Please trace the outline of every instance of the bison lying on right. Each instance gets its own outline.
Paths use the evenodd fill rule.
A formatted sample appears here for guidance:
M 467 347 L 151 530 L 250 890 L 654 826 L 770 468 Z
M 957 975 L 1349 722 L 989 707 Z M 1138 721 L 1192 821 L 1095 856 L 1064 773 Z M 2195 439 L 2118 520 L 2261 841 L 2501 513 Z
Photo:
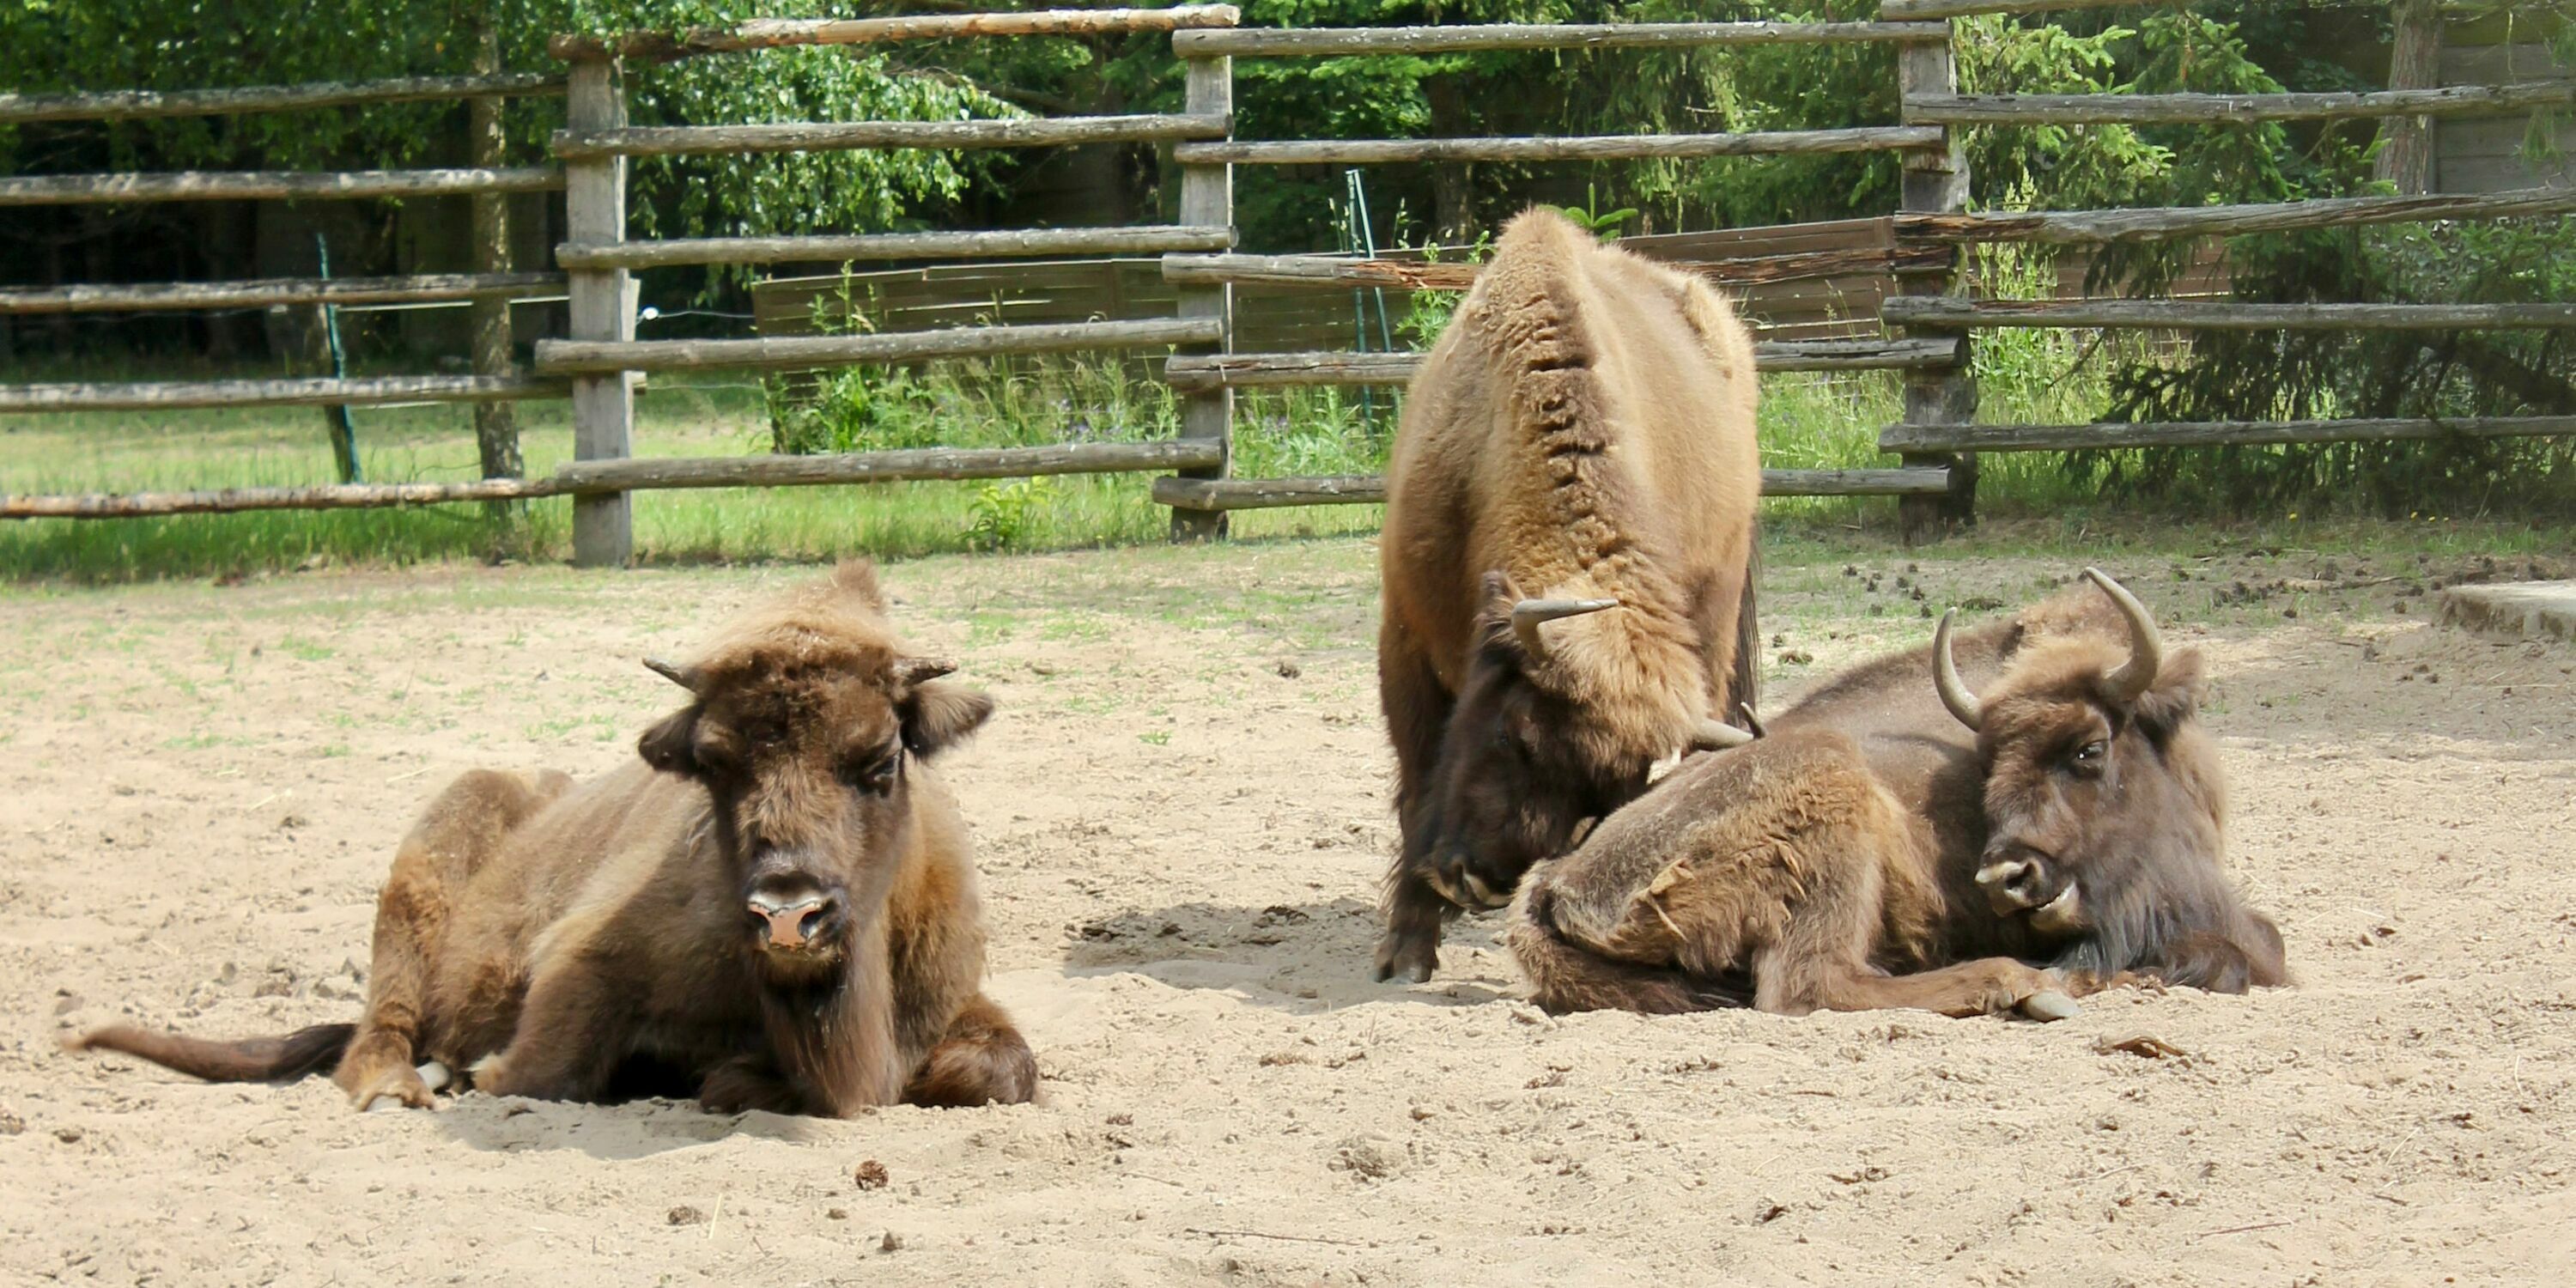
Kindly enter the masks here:
M 1544 1008 L 1675 1012 L 1746 1004 L 1782 1014 L 1911 1006 L 1959 1016 L 2020 1007 L 2047 1018 L 2072 1012 L 2065 999 L 2128 976 L 2227 992 L 2285 982 L 2282 941 L 2273 922 L 2243 907 L 2220 869 L 2225 791 L 2214 749 L 2197 721 L 2203 666 L 2195 650 L 2166 651 L 2148 611 L 2106 575 L 2087 571 L 2101 595 L 2062 595 L 1961 641 L 1986 690 L 1979 698 L 1962 679 L 1946 615 L 1931 648 L 1861 666 L 1776 719 L 1756 744 L 1689 762 L 1641 799 L 1603 821 L 1574 853 L 1544 865 L 1525 883 L 1508 939 Z

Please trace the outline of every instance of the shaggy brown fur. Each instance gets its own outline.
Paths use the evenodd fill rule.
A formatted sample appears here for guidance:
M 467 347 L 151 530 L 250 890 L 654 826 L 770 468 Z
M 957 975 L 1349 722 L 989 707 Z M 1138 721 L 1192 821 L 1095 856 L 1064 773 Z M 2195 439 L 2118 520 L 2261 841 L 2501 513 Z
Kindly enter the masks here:
M 2123 701 L 2108 680 L 2129 657 L 2128 623 L 2087 587 L 1957 641 L 1961 667 L 1984 691 L 1981 731 L 1972 737 L 1932 693 L 1929 649 L 1866 664 L 1770 722 L 1762 742 L 1693 761 L 1597 828 L 1577 852 L 1537 870 L 1516 909 L 1508 940 L 1544 1007 L 1665 1012 L 1744 1004 L 1778 1012 L 1911 1006 L 1960 1016 L 2009 1008 L 2051 988 L 2076 995 L 2130 976 L 2230 992 L 2286 982 L 2279 932 L 2269 920 L 2244 908 L 2222 873 L 2224 784 L 2213 746 L 2195 718 L 2204 679 L 2196 651 L 2171 652 L 2145 692 Z
M 1696 724 L 1752 700 L 1750 564 L 1758 484 L 1753 343 L 1725 302 L 1702 282 L 1605 246 L 1554 213 L 1529 212 L 1507 226 L 1495 255 L 1412 383 L 1389 469 L 1389 502 L 1382 548 L 1381 696 L 1397 758 L 1401 850 L 1390 878 L 1376 976 L 1429 977 L 1445 919 L 1459 908 L 1500 906 L 1531 861 L 1564 850 L 1582 821 L 1609 812 L 1644 790 L 1649 765 L 1685 747 Z M 1522 598 L 1615 599 L 1620 607 L 1545 625 L 1546 657 L 1532 658 L 1510 628 L 1510 609 Z
M 435 1059 L 490 1093 L 570 1100 L 599 1100 L 649 1070 L 679 1077 L 708 1109 L 843 1115 L 901 1099 L 935 1105 L 1024 1102 L 1034 1094 L 1034 1058 L 1002 1012 L 979 993 L 985 937 L 967 834 L 953 799 L 926 762 L 986 721 L 990 699 L 938 680 L 948 666 L 906 654 L 893 636 L 871 568 L 851 562 L 826 582 L 733 624 L 689 667 L 654 666 L 689 689 L 694 700 L 640 737 L 640 761 L 581 787 L 561 774 L 468 773 L 443 791 L 402 842 L 379 903 L 369 1001 L 361 1022 L 229 1044 L 114 1027 L 88 1036 L 84 1046 L 129 1052 L 203 1078 L 237 1080 L 298 1077 L 338 1057 L 335 1079 L 361 1108 L 382 1097 L 425 1108 L 433 1097 L 414 1064 Z

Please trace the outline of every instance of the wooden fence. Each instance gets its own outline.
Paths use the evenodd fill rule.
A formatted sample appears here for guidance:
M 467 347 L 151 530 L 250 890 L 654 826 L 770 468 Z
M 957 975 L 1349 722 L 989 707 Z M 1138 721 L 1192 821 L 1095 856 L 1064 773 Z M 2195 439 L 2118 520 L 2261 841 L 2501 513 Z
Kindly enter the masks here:
M 70 286 L 0 289 L 0 315 L 467 301 L 500 310 L 511 300 L 561 295 L 567 284 L 562 273 L 511 272 L 498 241 L 477 241 L 478 271 L 462 274 Z M 504 343 L 477 346 L 475 375 L 0 385 L 0 414 L 84 410 L 158 410 L 226 406 L 350 406 L 422 402 L 491 402 L 566 396 L 567 382 L 512 374 Z M 91 174 L 0 179 L 0 206 L 270 199 L 307 200 L 468 195 L 497 204 L 503 193 L 560 190 L 564 172 L 551 165 L 504 166 L 496 154 L 469 168 L 338 172 L 200 172 Z M 565 93 L 561 76 L 495 72 L 491 74 L 177 92 L 134 91 L 53 95 L 0 94 L 0 124 L 266 113 L 427 101 L 487 102 L 504 97 Z M 497 499 L 508 487 L 487 483 L 260 489 L 138 497 L 0 497 L 0 518 L 102 513 L 157 514 L 209 509 L 275 508 L 281 500 L 327 493 L 333 506 Z M 356 477 L 355 445 L 343 434 L 334 438 L 345 481 Z
M 98 516 L 571 495 L 576 563 L 616 566 L 632 555 L 628 492 L 651 488 L 762 486 L 1125 471 L 1171 473 L 1153 485 L 1179 539 L 1218 536 L 1231 509 L 1382 501 L 1383 482 L 1367 477 L 1248 479 L 1229 475 L 1232 396 L 1236 388 L 1401 384 L 1416 356 L 1295 345 L 1293 328 L 1261 328 L 1246 300 L 1364 288 L 1460 290 L 1476 266 L 1414 258 L 1235 254 L 1231 167 L 1891 152 L 1901 159 L 1900 211 L 1881 219 L 1630 241 L 1754 297 L 1850 299 L 1844 284 L 1865 280 L 1880 335 L 1773 330 L 1757 355 L 1763 371 L 1894 369 L 1904 380 L 1904 418 L 1880 436 L 1897 468 L 1765 472 L 1769 495 L 1898 495 L 1908 531 L 1969 511 L 1977 451 L 2571 433 L 2571 417 L 2047 426 L 1977 424 L 1970 335 L 1987 328 L 2396 328 L 2576 326 L 2576 305 L 2257 305 L 2202 299 L 2000 302 L 1963 299 L 1957 267 L 1963 245 L 2020 241 L 2072 248 L 2379 222 L 2561 214 L 2576 211 L 2576 188 L 2151 210 L 1971 214 L 1959 132 L 1972 124 L 2176 123 L 2443 116 L 2576 102 L 2566 80 L 2350 94 L 2021 96 L 1960 94 L 1946 18 L 2081 7 L 2092 0 L 1884 0 L 1879 20 L 1247 30 L 1229 6 L 761 22 L 707 31 L 560 36 L 550 46 L 570 75 L 43 99 L 0 96 L 0 121 L 249 110 L 474 94 L 567 92 L 567 127 L 553 138 L 554 168 L 319 175 L 90 176 L 0 181 L 0 201 L 186 199 L 255 193 L 330 197 L 563 186 L 569 226 L 554 275 L 78 287 L 0 293 L 0 309 L 201 307 L 210 301 L 426 300 L 561 287 L 570 294 L 571 338 L 536 344 L 536 375 L 127 386 L 34 386 L 0 391 L 0 410 L 572 396 L 577 458 L 550 478 L 388 488 L 257 489 L 144 497 L 0 497 L 0 517 Z M 1791 43 L 1871 44 L 1895 49 L 1902 119 L 1843 129 L 1539 138 L 1246 140 L 1233 137 L 1232 60 L 1526 49 L 1745 47 Z M 632 460 L 633 387 L 643 372 L 722 369 L 779 370 L 1083 349 L 1160 355 L 1183 412 L 1172 441 L 732 459 Z M 1103 142 L 1164 143 L 1182 171 L 1178 223 L 1148 227 L 629 241 L 624 171 L 629 156 L 909 147 L 1009 148 Z M 787 47 L 1078 32 L 1168 32 L 1186 84 L 1180 113 L 981 121 L 628 126 L 617 76 L 618 58 L 674 59 Z M 961 326 L 891 327 L 872 334 L 638 341 L 633 274 L 670 265 L 934 262 L 893 272 L 909 282 L 1099 273 L 1135 307 L 1077 313 L 999 306 Z M 1154 278 L 1138 280 L 1119 255 L 1159 255 Z M 1011 268 L 998 260 L 1087 256 L 1094 262 Z

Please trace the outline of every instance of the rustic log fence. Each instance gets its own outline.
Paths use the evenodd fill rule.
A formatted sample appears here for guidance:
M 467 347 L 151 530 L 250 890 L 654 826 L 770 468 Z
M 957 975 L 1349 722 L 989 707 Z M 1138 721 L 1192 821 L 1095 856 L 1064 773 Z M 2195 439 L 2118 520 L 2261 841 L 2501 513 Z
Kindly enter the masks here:
M 1904 383 L 1904 418 L 1879 438 L 1897 468 L 1765 471 L 1766 495 L 1896 496 L 1909 534 L 1972 514 L 1976 452 L 2571 433 L 2568 416 L 2176 424 L 1978 425 L 1970 334 L 1992 328 L 2283 329 L 2563 328 L 2576 325 L 2576 305 L 2267 305 L 2191 300 L 1978 301 L 1961 296 L 1961 248 L 2000 241 L 2079 247 L 2394 222 L 2576 213 L 2576 189 L 2164 209 L 1972 213 L 1959 131 L 1980 124 L 2172 124 L 2489 114 L 2576 104 L 2576 81 L 2336 94 L 1961 95 L 1946 18 L 2089 7 L 2105 0 L 1883 0 L 1878 21 L 1244 29 L 1229 5 L 749 23 L 706 31 L 558 36 L 549 46 L 568 72 L 154 94 L 0 95 L 0 123 L 244 111 L 519 94 L 567 94 L 566 127 L 552 138 L 553 165 L 311 175 L 90 175 L 0 180 L 0 203 L 389 196 L 563 189 L 569 227 L 553 272 L 50 288 L 0 291 L 0 313 L 509 299 L 561 291 L 570 300 L 571 338 L 537 342 L 534 375 L 478 368 L 477 376 L 0 387 L 0 412 L 572 397 L 576 458 L 547 479 L 0 499 L 0 517 L 98 517 L 572 497 L 576 563 L 620 566 L 633 554 L 628 493 L 657 488 L 779 486 L 1147 471 L 1180 539 L 1219 536 L 1232 509 L 1383 502 L 1381 478 L 1232 478 L 1230 430 L 1236 389 L 1404 384 L 1419 354 L 1336 351 L 1240 352 L 1232 291 L 1241 285 L 1465 290 L 1479 266 L 1370 257 L 1236 254 L 1231 167 L 1887 152 L 1901 159 L 1902 195 L 1885 244 L 1715 258 L 1689 267 L 1733 287 L 1880 273 L 1895 284 L 1877 311 L 1884 337 L 1761 343 L 1762 372 L 1895 370 Z M 1822 43 L 1894 48 L 1901 119 L 1841 129 L 1525 138 L 1239 140 L 1232 127 L 1233 59 L 1401 55 L 1477 50 L 1665 49 Z M 651 371 L 789 370 L 1008 354 L 1159 349 L 1181 412 L 1171 441 L 684 460 L 631 457 L 636 382 Z M 883 148 L 1022 148 L 1103 142 L 1167 144 L 1182 176 L 1177 222 L 1139 227 L 628 240 L 625 204 L 629 157 Z M 1180 113 L 940 122 L 869 121 L 628 126 L 618 64 L 805 46 L 1122 32 L 1167 32 L 1185 75 Z M 793 262 L 980 261 L 1158 254 L 1173 316 L 848 335 L 649 341 L 636 339 L 636 273 L 665 267 Z
M 1910 160 L 1907 199 L 1895 227 L 1904 242 L 1958 247 L 2009 242 L 2080 246 L 2209 238 L 2384 223 L 2576 214 L 2576 189 L 2543 187 L 2476 195 L 2412 195 L 2158 209 L 1967 213 L 1962 202 L 1917 200 Z M 1903 120 L 1917 125 L 1999 125 L 2204 124 L 2509 113 L 2576 104 L 2576 79 L 2357 93 L 1960 95 L 1947 71 L 1909 64 L 1900 81 Z M 2416 330 L 2576 328 L 2576 304 L 2267 304 L 2106 298 L 2039 302 L 1968 300 L 1943 290 L 1885 299 L 1879 315 L 1892 334 L 1959 340 L 1979 329 L 2028 328 L 2195 330 Z M 1958 460 L 1965 486 L 1953 497 L 1952 516 L 1968 515 L 1976 452 L 2266 445 L 2550 435 L 2576 433 L 2576 416 L 2531 416 L 2424 419 L 2364 418 L 2226 422 L 2104 422 L 2080 425 L 1974 424 L 1972 384 L 1963 403 L 1909 390 L 1905 420 L 1882 431 L 1878 446 L 1909 461 Z M 1882 0 L 1880 18 L 1890 22 L 2097 6 L 2110 0 Z
M 0 179 L 0 206 L 244 200 L 339 200 L 497 194 L 560 189 L 565 179 L 556 167 L 481 165 L 463 168 L 333 172 L 199 172 L 94 174 Z M 504 350 L 497 363 L 480 363 L 474 375 L 0 385 L 0 414 L 76 411 L 153 411 L 207 407 L 352 406 L 430 402 L 480 403 L 565 396 L 566 383 L 512 373 Z M 190 310 L 281 305 L 338 306 L 531 300 L 561 293 L 567 280 L 559 273 L 514 272 L 497 260 L 468 273 L 375 278 L 293 278 L 145 284 L 88 284 L 0 290 L 0 315 Z M 431 101 L 472 101 L 565 94 L 565 78 L 552 74 L 495 73 L 195 91 L 134 91 L 48 95 L 0 94 L 0 124 L 232 115 Z M 505 479 L 482 483 L 227 490 L 221 493 L 111 497 L 0 497 L 0 517 L 85 517 L 259 508 L 316 508 L 448 500 L 510 499 L 526 485 Z
M 1615 25 L 1493 25 L 1393 28 L 1195 30 L 1175 33 L 1174 49 L 1186 58 L 1310 58 L 1506 49 L 1682 48 L 1800 44 L 1873 44 L 1947 51 L 1948 29 L 1935 23 L 1733 22 Z M 1780 155 L 1880 151 L 1937 155 L 1950 147 L 1946 126 L 1891 124 L 1838 129 L 1576 137 L 1184 142 L 1174 146 L 1174 159 L 1186 165 L 1355 165 L 1431 161 L 1572 161 L 1620 158 Z M 1464 289 L 1478 271 L 1473 264 L 1420 264 L 1348 257 L 1173 253 L 1163 258 L 1164 279 L 1186 289 L 1218 290 L 1255 283 Z M 1418 355 L 1350 352 L 1238 353 L 1175 356 L 1165 367 L 1166 380 L 1194 396 L 1243 388 L 1398 385 L 1412 375 Z M 1383 501 L 1383 483 L 1364 477 L 1251 479 L 1220 476 L 1156 480 L 1153 497 L 1179 514 L 1195 510 L 1215 517 L 1233 509 Z M 1965 342 L 1955 337 L 1936 341 L 1821 341 L 1764 343 L 1757 358 L 1763 371 L 1861 369 L 1944 370 L 1965 362 Z M 1950 475 L 1938 466 L 1874 471 L 1765 471 L 1769 495 L 1925 495 L 1947 491 Z M 1834 251 L 1697 266 L 1719 281 L 1770 281 L 1827 276 L 1865 266 L 1896 269 L 1897 255 Z M 1938 248 L 1906 255 L 1903 271 L 1946 284 L 1955 255 Z

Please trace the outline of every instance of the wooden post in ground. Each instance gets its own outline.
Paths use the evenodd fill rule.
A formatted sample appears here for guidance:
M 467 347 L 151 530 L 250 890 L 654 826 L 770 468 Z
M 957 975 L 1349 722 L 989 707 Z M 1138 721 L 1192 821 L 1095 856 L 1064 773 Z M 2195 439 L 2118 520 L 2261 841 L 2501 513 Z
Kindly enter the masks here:
M 1225 454 L 1214 467 L 1181 472 L 1187 478 L 1224 478 L 1229 472 L 1233 390 L 1221 385 L 1180 394 L 1181 438 L 1214 440 Z M 1184 164 L 1178 222 L 1185 225 L 1232 226 L 1231 164 Z M 1190 58 L 1186 64 L 1185 113 L 1231 117 L 1231 59 L 1226 57 Z M 1230 352 L 1230 284 L 1181 285 L 1177 291 L 1177 313 L 1182 319 L 1215 318 L 1227 323 L 1228 338 L 1212 346 L 1185 346 L 1181 352 Z M 1225 511 L 1172 509 L 1171 536 L 1177 542 L 1222 539 L 1229 527 Z
M 601 156 L 565 164 L 568 239 L 576 243 L 605 244 L 624 241 L 626 159 L 620 156 Z M 572 386 L 576 461 L 624 458 L 630 455 L 633 418 L 631 372 L 575 377 Z M 611 268 L 568 271 L 571 335 L 576 340 L 622 341 L 634 338 L 634 284 L 627 269 Z M 573 514 L 574 564 L 584 567 L 620 567 L 632 556 L 631 506 L 626 493 L 605 493 L 577 497 Z M 572 64 L 566 122 L 572 131 L 613 129 L 624 125 L 626 115 L 614 63 L 605 57 L 580 59 Z
M 482 478 L 519 478 L 525 473 L 513 403 L 505 401 L 475 403 L 474 414 Z M 483 376 L 512 376 L 511 301 L 498 295 L 473 299 L 470 314 L 471 352 L 474 373 Z M 499 192 L 471 196 L 472 271 L 483 275 L 509 272 L 508 196 Z M 498 167 L 504 162 L 503 98 L 487 95 L 469 100 L 469 162 L 476 167 Z M 473 70 L 480 76 L 500 72 L 497 26 L 490 0 L 473 13 L 475 48 Z M 509 515 L 515 507 L 508 501 L 494 501 L 491 507 L 495 519 Z
M 1958 130 L 1945 126 L 1947 144 L 1943 149 L 1903 153 L 1901 207 L 1908 212 L 1957 212 L 1966 209 L 1970 178 Z M 1899 502 L 1901 536 L 1907 543 L 1938 532 L 1948 523 L 1973 523 L 1976 470 L 1975 454 L 1909 453 L 1900 458 L 1905 466 L 1948 466 L 1952 485 L 1947 495 L 1905 496 Z M 1974 421 L 1978 392 L 1967 344 L 1962 338 L 1957 365 L 1945 368 L 1910 370 L 1905 375 L 1904 420 L 1910 424 L 1962 424 Z M 1951 44 L 1945 42 L 1903 45 L 1898 52 L 1900 98 L 1957 93 L 1956 69 Z M 1899 295 L 1942 295 L 1958 281 L 1957 258 L 1965 249 L 1955 252 L 1947 267 L 1923 273 L 1899 273 L 1895 288 Z

